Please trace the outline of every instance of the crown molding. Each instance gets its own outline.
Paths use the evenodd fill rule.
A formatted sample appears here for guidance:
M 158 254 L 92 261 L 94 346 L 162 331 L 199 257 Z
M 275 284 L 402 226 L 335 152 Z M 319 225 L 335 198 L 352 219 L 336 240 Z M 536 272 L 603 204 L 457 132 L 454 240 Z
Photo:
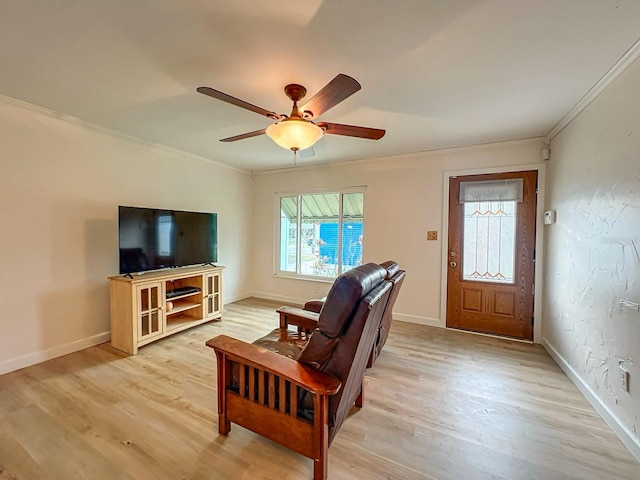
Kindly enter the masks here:
M 211 159 L 188 152 L 183 151 L 167 145 L 136 137 L 117 130 L 102 126 L 65 113 L 60 112 L 11 97 L 0 95 L 0 102 L 9 105 L 31 111 L 35 113 L 65 122 L 83 127 L 90 130 L 115 137 L 133 143 L 140 144 L 168 152 L 177 155 L 184 156 L 209 163 L 222 168 L 247 175 L 251 175 L 249 171 L 221 163 Z
M 311 165 L 286 167 L 264 170 L 252 171 L 252 177 L 288 173 L 310 171 L 316 171 L 320 169 L 345 168 L 383 163 L 417 160 L 427 160 L 432 157 L 488 150 L 499 148 L 508 148 L 520 145 L 537 144 L 543 145 L 545 137 L 540 136 L 492 142 L 465 146 L 442 148 L 402 154 L 396 154 L 372 157 L 369 158 L 317 163 Z
M 544 139 L 547 144 L 556 136 L 575 118 L 603 91 L 632 63 L 640 56 L 640 37 L 636 41 L 623 55 L 598 81 L 579 101 L 551 130 Z

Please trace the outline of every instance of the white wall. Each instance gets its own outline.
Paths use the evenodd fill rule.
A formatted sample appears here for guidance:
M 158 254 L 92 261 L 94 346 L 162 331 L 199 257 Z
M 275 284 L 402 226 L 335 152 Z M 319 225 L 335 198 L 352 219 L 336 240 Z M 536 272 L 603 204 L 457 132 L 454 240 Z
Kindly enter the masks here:
M 547 348 L 624 441 L 640 461 L 640 315 L 637 310 L 619 309 L 618 301 L 622 299 L 640 302 L 640 64 L 637 60 L 625 71 L 551 142 L 551 158 L 547 171 L 547 208 L 557 210 L 557 223 L 545 228 L 545 285 L 543 337 Z M 630 392 L 623 391 L 618 373 L 618 361 L 622 361 L 631 374 Z
M 278 278 L 273 276 L 274 228 L 275 221 L 274 200 L 276 192 L 285 192 L 297 189 L 309 191 L 342 187 L 366 186 L 365 209 L 364 260 L 378 262 L 394 259 L 408 272 L 394 311 L 394 318 L 411 322 L 443 326 L 440 309 L 443 229 L 443 186 L 444 172 L 538 164 L 543 143 L 540 138 L 526 141 L 511 142 L 418 155 L 393 157 L 375 160 L 309 168 L 299 168 L 259 175 L 254 178 L 255 267 L 254 280 L 255 295 L 297 303 L 327 292 L 331 284 L 323 284 L 317 292 L 315 282 Z M 436 230 L 440 233 L 437 241 L 426 241 L 426 230 Z
M 228 266 L 224 273 L 224 301 L 228 302 L 250 293 L 251 179 L 249 175 L 167 149 L 129 140 L 70 119 L 59 119 L 48 112 L 7 99 L 0 100 L 0 374 L 109 339 L 109 291 L 107 277 L 118 273 L 117 208 L 118 204 L 188 210 L 217 212 L 219 231 L 219 263 Z

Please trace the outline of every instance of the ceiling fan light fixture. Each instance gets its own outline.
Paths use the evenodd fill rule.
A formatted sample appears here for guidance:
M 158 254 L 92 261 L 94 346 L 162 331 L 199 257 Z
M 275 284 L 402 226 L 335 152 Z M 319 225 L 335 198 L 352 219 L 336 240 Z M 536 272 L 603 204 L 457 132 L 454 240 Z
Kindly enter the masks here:
M 282 121 L 268 126 L 266 130 L 266 135 L 283 148 L 295 151 L 303 150 L 312 146 L 323 136 L 324 132 L 321 128 L 312 122 L 303 119 L 298 117 L 290 117 Z

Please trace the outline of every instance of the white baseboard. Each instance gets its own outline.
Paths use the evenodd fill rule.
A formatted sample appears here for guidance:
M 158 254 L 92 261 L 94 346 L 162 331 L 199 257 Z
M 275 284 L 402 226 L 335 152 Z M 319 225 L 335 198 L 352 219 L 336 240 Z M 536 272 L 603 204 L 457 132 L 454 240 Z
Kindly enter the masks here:
M 24 368 L 87 348 L 110 341 L 110 331 L 106 331 L 89 337 L 53 347 L 49 349 L 35 352 L 15 358 L 10 359 L 0 362 L 0 375 Z
M 546 350 L 575 385 L 597 412 L 604 420 L 623 443 L 634 457 L 640 462 L 640 441 L 621 423 L 617 417 L 602 401 L 589 386 L 569 364 L 549 342 L 544 336 L 541 343 Z
M 443 322 L 439 319 L 397 313 L 393 312 L 393 320 L 416 324 L 443 328 L 445 326 Z
M 49 360 L 110 341 L 110 331 L 106 331 L 89 337 L 53 347 L 49 349 L 35 352 L 15 358 L 8 359 L 0 362 L 0 375 L 24 368 Z M 230 303 L 250 297 L 250 293 L 240 294 L 226 298 L 224 303 Z
M 253 292 L 251 296 L 258 298 L 286 303 L 289 304 L 299 305 L 303 305 L 309 299 L 307 298 L 304 299 L 295 297 L 281 295 L 277 295 L 263 292 Z
M 251 297 L 253 295 L 250 293 L 240 293 L 242 294 L 238 294 L 231 296 L 227 297 L 226 294 L 222 303 L 225 304 L 231 303 Z
M 400 314 L 393 312 L 393 320 L 422 325 L 438 327 L 444 327 L 444 323 L 439 319 L 404 314 Z M 271 294 L 263 292 L 253 292 L 252 296 L 263 299 L 298 305 L 302 305 L 309 299 L 302 299 L 295 297 Z

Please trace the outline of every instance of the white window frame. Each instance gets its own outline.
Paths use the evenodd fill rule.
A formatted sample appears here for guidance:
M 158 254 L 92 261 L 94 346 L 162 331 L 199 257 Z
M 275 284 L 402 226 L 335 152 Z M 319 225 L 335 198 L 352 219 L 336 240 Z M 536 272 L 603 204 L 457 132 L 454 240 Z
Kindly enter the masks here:
M 344 194 L 361 193 L 363 196 L 363 211 L 362 215 L 363 231 L 363 235 L 365 228 L 365 220 L 366 186 L 356 186 L 344 188 L 323 188 L 319 189 L 281 192 L 276 192 L 274 198 L 274 246 L 273 267 L 274 277 L 290 278 L 327 283 L 333 283 L 336 277 L 332 276 L 325 276 L 309 275 L 298 273 L 301 268 L 300 240 L 301 228 L 301 208 L 297 209 L 296 233 L 296 272 L 280 270 L 281 236 L 281 198 L 306 195 L 329 194 L 338 194 L 340 197 L 339 205 L 338 230 L 338 258 L 342 258 L 342 199 Z

